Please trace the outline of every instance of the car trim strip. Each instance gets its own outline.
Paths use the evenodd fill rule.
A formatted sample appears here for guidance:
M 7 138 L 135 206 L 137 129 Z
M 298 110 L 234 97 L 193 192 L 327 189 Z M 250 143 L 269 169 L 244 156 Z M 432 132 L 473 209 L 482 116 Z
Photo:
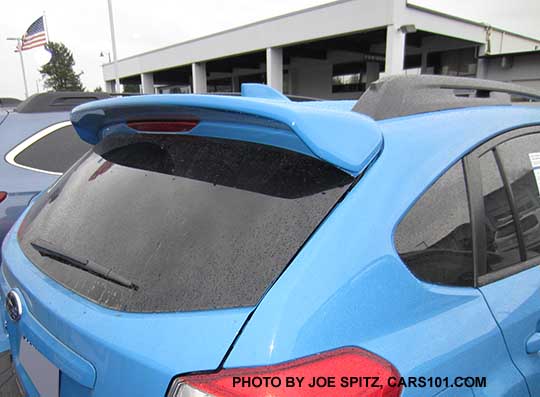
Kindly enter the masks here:
M 513 220 L 517 238 L 520 255 L 521 262 L 526 261 L 526 251 L 523 232 L 520 218 L 512 188 L 504 166 L 503 167 L 502 161 L 496 146 L 492 150 L 504 187 L 512 215 Z
M 484 216 L 485 213 L 483 195 L 481 189 L 481 174 L 479 166 L 479 158 L 484 154 L 496 148 L 503 143 L 512 139 L 523 136 L 540 133 L 540 125 L 530 125 L 503 131 L 495 137 L 477 147 L 465 157 L 467 163 L 476 164 L 468 169 L 472 172 L 469 174 L 472 178 L 470 185 L 476 184 L 480 186 L 480 191 L 471 192 L 472 194 L 471 200 L 475 200 L 480 206 L 474 209 L 474 216 Z M 480 257 L 483 259 L 477 263 L 478 268 L 476 270 L 477 275 L 475 283 L 476 287 L 481 287 L 521 272 L 540 264 L 540 255 L 524 260 L 493 272 L 487 272 L 487 266 L 485 241 L 485 228 L 482 223 L 473 228 L 473 236 L 483 245 L 472 245 L 475 252 L 475 257 Z M 514 212 L 511 213 L 516 224 L 519 220 Z
M 484 223 L 482 214 L 483 208 L 483 202 L 482 189 L 479 166 L 478 160 L 470 155 L 466 155 L 463 160 L 463 165 L 469 205 L 469 211 L 472 231 L 473 257 L 474 281 L 474 286 L 477 287 L 477 281 L 479 276 L 487 273 L 486 252 L 485 248 L 486 244 Z
M 62 173 L 44 170 L 20 164 L 15 161 L 15 159 L 18 155 L 29 147 L 33 144 L 42 139 L 48 135 L 60 129 L 71 125 L 71 121 L 65 121 L 56 123 L 41 130 L 27 139 L 20 143 L 14 148 L 5 155 L 5 160 L 11 165 L 29 170 L 43 173 L 51 175 L 62 175 Z

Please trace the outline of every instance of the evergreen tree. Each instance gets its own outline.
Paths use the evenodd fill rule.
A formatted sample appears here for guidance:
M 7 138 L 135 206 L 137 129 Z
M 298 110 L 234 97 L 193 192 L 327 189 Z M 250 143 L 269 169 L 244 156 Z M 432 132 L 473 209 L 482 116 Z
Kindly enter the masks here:
M 44 80 L 44 86 L 55 91 L 85 91 L 79 76 L 83 73 L 76 74 L 73 68 L 75 64 L 72 52 L 62 43 L 56 42 L 50 42 L 46 45 L 46 49 L 52 54 L 50 61 L 41 68 L 40 72 Z

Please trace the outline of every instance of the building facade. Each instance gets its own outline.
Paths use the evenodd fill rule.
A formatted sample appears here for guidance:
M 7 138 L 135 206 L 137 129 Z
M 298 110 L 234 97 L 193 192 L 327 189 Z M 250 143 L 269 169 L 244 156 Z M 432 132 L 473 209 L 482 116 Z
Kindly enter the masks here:
M 340 0 L 140 54 L 119 60 L 116 66 L 112 63 L 103 65 L 103 73 L 108 91 L 116 91 L 116 73 L 121 84 L 137 84 L 142 93 L 238 92 L 243 82 L 264 82 L 286 94 L 331 99 L 345 99 L 358 98 L 367 85 L 384 74 L 438 74 L 487 78 L 518 83 L 540 88 L 540 40 L 528 37 L 491 26 L 425 9 L 404 0 Z

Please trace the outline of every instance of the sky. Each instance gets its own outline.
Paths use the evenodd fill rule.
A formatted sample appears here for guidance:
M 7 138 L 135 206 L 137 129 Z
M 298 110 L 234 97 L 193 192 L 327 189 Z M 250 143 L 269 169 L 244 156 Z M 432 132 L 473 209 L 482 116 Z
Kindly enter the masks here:
M 153 0 L 113 0 L 118 56 L 121 58 L 278 15 L 328 2 L 328 0 Z M 21 36 L 33 21 L 45 12 L 50 40 L 63 42 L 74 54 L 76 72 L 83 72 L 81 78 L 85 87 L 90 90 L 100 86 L 104 88 L 101 71 L 101 64 L 107 61 L 107 53 L 111 52 L 111 46 L 107 4 L 107 0 L 27 0 L 6 2 L 0 15 L 0 97 L 12 96 L 20 98 L 25 97 L 19 57 L 14 51 L 15 43 L 5 38 Z M 425 7 L 493 25 L 540 39 L 540 0 L 409 0 Z M 40 47 L 23 53 L 30 95 L 44 88 L 37 69 L 48 61 L 48 53 Z

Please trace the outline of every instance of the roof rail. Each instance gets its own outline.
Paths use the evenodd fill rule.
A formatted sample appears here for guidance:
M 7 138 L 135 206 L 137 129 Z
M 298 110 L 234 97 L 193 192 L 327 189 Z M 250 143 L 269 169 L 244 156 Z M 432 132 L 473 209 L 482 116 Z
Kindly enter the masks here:
M 56 92 L 50 92 L 34 94 L 19 104 L 15 109 L 16 112 L 23 113 L 59 112 L 70 111 L 78 105 L 91 101 L 110 97 L 109 93 L 97 92 L 82 92 L 58 91 Z
M 373 82 L 360 98 L 352 110 L 369 116 L 376 120 L 379 120 L 440 110 L 491 105 L 511 105 L 511 95 L 540 101 L 540 91 L 517 85 L 495 81 L 472 78 L 427 75 L 413 76 L 406 76 L 400 75 L 386 77 Z

